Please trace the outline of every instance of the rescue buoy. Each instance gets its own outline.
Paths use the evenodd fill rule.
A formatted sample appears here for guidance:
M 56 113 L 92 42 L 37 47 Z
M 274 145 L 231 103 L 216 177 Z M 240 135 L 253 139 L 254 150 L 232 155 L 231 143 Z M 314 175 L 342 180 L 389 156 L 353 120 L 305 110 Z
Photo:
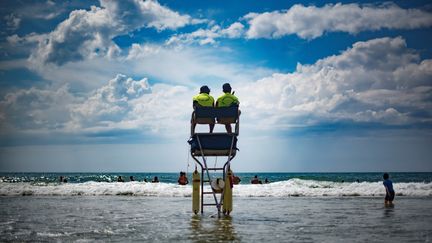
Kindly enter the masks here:
M 223 212 L 225 215 L 229 215 L 233 208 L 232 197 L 232 187 L 233 181 L 232 183 L 233 178 L 232 174 L 233 174 L 231 170 L 230 169 L 226 175 L 225 181 L 226 181 L 224 190 L 223 207 Z
M 193 177 L 192 186 L 193 189 L 192 194 L 192 211 L 196 214 L 200 213 L 199 212 L 200 202 L 200 184 L 201 180 L 200 179 L 200 175 L 196 169 L 195 170 L 193 173 Z
M 217 178 L 217 179 L 212 181 L 211 184 L 212 189 L 216 192 L 218 193 L 222 192 L 225 186 L 225 182 L 221 178 Z

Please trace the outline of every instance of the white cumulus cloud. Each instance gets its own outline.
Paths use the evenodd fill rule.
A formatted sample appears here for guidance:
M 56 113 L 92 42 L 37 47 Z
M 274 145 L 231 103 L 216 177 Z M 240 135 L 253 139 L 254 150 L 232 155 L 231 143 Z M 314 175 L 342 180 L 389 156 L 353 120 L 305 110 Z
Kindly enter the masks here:
M 322 59 L 311 65 L 298 65 L 295 71 L 291 73 L 275 73 L 270 76 L 240 87 L 238 91 L 242 101 L 242 106 L 245 114 L 267 128 L 278 127 L 285 128 L 303 126 L 311 126 L 335 122 L 364 123 L 377 123 L 385 125 L 399 125 L 430 124 L 432 120 L 432 103 L 430 97 L 432 89 L 432 59 L 420 60 L 419 54 L 408 48 L 403 37 L 374 39 L 364 42 L 357 42 L 350 48 L 340 54 Z
M 150 85 L 146 77 L 137 80 L 122 74 L 118 74 L 100 87 L 86 94 L 74 93 L 66 86 L 58 88 L 53 87 L 22 89 L 8 93 L 0 101 L 0 134 L 28 134 L 43 133 L 48 134 L 54 131 L 58 134 L 93 135 L 117 130 L 117 135 L 121 135 L 122 131 L 126 133 L 131 130 L 135 131 L 137 136 L 144 134 L 156 134 L 168 136 L 175 136 L 182 132 L 187 133 L 192 103 L 191 99 L 194 92 L 185 86 L 161 84 Z
M 73 105 L 70 111 L 72 119 L 68 123 L 66 127 L 68 131 L 83 131 L 95 133 L 113 130 L 135 130 L 144 133 L 156 133 L 160 135 L 173 136 L 178 134 L 179 128 L 187 124 L 190 111 L 192 94 L 190 90 L 184 86 L 160 84 L 150 85 L 146 78 L 139 80 L 135 80 L 119 73 L 115 78 L 111 79 L 107 84 L 92 92 L 88 96 L 83 102 L 78 102 Z
M 226 28 L 222 28 L 222 27 L 218 25 L 214 25 L 207 29 L 203 29 L 201 28 L 193 32 L 189 33 L 180 34 L 172 36 L 166 43 L 167 45 L 176 44 L 181 44 L 186 43 L 184 44 L 198 43 L 199 45 L 214 44 L 217 42 L 217 39 L 224 38 L 240 38 L 244 33 L 244 25 L 238 22 L 235 22 Z
M 29 59 L 35 64 L 38 65 L 50 63 L 61 65 L 71 61 L 77 61 L 96 56 L 112 55 L 114 50 L 120 50 L 111 39 L 116 36 L 128 33 L 139 28 L 154 28 L 160 31 L 167 29 L 176 29 L 185 25 L 199 22 L 199 20 L 192 19 L 189 15 L 182 15 L 166 7 L 162 6 L 156 1 L 129 0 L 127 1 L 110 1 L 100 0 L 101 7 L 92 6 L 90 10 L 75 10 L 70 13 L 68 18 L 59 24 L 55 29 L 39 42 L 38 46 Z
M 94 91 L 83 103 L 75 105 L 72 110 L 73 117 L 81 123 L 85 122 L 93 125 L 96 122 L 115 122 L 123 120 L 127 114 L 131 109 L 129 102 L 134 99 L 136 99 L 147 93 L 151 93 L 151 89 L 146 78 L 136 81 L 122 74 L 118 74 L 115 78 L 111 79 L 108 84 Z
M 249 13 L 243 17 L 250 24 L 245 36 L 248 38 L 279 38 L 286 35 L 296 35 L 304 39 L 313 39 L 321 36 L 327 32 L 347 32 L 353 34 L 363 31 L 385 29 L 412 29 L 432 26 L 432 13 L 427 12 L 420 9 L 404 9 L 394 4 L 389 3 L 377 6 L 374 5 L 346 4 L 337 3 L 339 4 L 327 4 L 322 7 L 310 6 L 304 6 L 300 4 L 296 4 L 287 10 L 259 13 Z
M 1 133 L 4 133 L 19 130 L 36 131 L 61 130 L 64 128 L 64 124 L 70 121 L 71 117 L 69 111 L 70 106 L 79 100 L 69 93 L 67 86 L 56 89 L 44 88 L 46 89 L 37 88 L 23 89 L 8 93 L 0 102 L 0 127 Z

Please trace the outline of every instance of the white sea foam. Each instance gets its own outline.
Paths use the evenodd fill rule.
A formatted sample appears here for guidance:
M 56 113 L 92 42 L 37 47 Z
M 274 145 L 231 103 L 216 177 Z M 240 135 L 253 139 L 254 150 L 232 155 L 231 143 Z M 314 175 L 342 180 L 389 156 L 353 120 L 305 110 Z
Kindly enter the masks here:
M 58 233 L 42 232 L 37 232 L 37 236 L 44 237 L 57 237 L 68 236 L 71 234 L 67 233 Z
M 88 182 L 84 183 L 66 183 L 62 184 L 52 183 L 41 183 L 37 184 L 25 183 L 0 183 L 0 195 L 6 196 L 9 195 L 25 195 L 23 196 L 38 195 L 70 196 L 81 195 L 89 196 L 100 195 L 123 195 L 146 196 L 184 197 L 191 196 L 191 187 L 187 186 L 182 186 L 166 183 L 157 183 L 135 182 L 120 183 L 98 182 Z
M 332 197 L 351 196 L 383 196 L 385 192 L 382 182 L 363 182 L 359 183 L 355 182 L 343 182 L 320 181 L 296 179 L 289 179 L 291 180 L 259 185 L 239 185 L 238 190 L 234 190 L 234 195 L 244 197 L 278 197 L 301 196 L 319 197 L 326 196 Z M 417 197 L 432 196 L 432 183 L 395 183 L 394 188 L 398 196 L 412 196 Z
M 75 183 L 55 184 L 57 183 L 41 183 L 37 184 L 25 183 L 0 183 L 0 196 L 16 196 L 20 195 L 27 196 L 88 196 L 111 195 L 136 196 L 175 197 L 191 197 L 191 185 L 183 186 L 167 183 L 157 183 L 135 182 L 119 183 L 97 182 Z M 234 196 L 241 197 L 287 197 L 294 196 L 317 197 L 370 196 L 383 196 L 385 192 L 382 182 L 363 182 L 359 183 L 322 181 L 295 179 L 259 185 L 235 185 L 233 192 Z M 417 183 L 395 183 L 394 186 L 397 196 L 427 197 L 432 196 L 432 183 Z

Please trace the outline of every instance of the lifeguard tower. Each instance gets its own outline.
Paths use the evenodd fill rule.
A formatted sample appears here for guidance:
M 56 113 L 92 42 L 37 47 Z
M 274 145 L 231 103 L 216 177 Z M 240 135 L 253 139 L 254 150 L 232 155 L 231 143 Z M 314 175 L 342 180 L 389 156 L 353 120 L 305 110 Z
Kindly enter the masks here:
M 201 168 L 200 179 L 196 169 L 193 175 L 194 176 L 193 201 L 193 210 L 196 215 L 200 210 L 202 214 L 205 206 L 216 206 L 219 217 L 222 212 L 227 215 L 232 211 L 232 173 L 230 169 L 230 164 L 237 152 L 237 138 L 239 134 L 239 119 L 240 113 L 238 105 L 228 107 L 196 107 L 192 114 L 191 129 L 191 137 L 188 142 L 191 146 L 191 156 Z M 235 126 L 233 133 L 195 133 L 195 124 L 227 124 Z M 223 157 L 225 162 L 222 167 L 217 167 L 216 162 L 213 167 L 209 166 L 209 157 Z M 213 178 L 210 172 L 215 175 L 218 171 L 222 173 L 222 178 Z M 198 192 L 197 185 L 198 179 L 200 183 Z

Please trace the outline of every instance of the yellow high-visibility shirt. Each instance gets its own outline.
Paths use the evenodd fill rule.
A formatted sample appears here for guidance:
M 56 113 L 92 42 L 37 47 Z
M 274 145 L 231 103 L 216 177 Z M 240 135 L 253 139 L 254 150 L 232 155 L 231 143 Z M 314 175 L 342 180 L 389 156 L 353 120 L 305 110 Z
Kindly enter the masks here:
M 212 107 L 214 104 L 214 98 L 210 95 L 205 93 L 201 93 L 193 97 L 193 101 L 199 102 L 198 103 L 199 105 L 207 107 Z
M 239 105 L 240 102 L 239 101 L 237 97 L 233 95 L 229 92 L 226 92 L 217 99 L 217 106 L 220 107 L 228 107 L 232 105 Z

